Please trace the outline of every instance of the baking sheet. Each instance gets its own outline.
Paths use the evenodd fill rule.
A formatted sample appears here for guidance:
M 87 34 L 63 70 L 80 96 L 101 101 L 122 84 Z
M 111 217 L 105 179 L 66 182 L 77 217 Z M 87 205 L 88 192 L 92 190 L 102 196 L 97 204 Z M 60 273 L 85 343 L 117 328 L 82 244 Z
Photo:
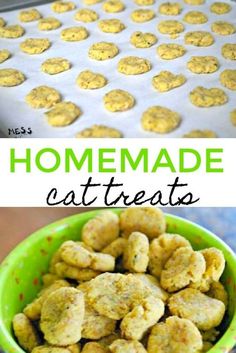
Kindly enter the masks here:
M 218 75 L 225 69 L 236 69 L 236 62 L 224 59 L 221 54 L 221 48 L 224 43 L 236 43 L 236 33 L 228 36 L 220 36 L 214 33 L 215 43 L 209 47 L 202 47 L 186 46 L 187 52 L 183 57 L 170 61 L 160 59 L 156 52 L 157 46 L 163 43 L 176 43 L 183 44 L 184 35 L 187 31 L 200 30 L 210 31 L 211 23 L 217 20 L 224 20 L 236 24 L 236 4 L 229 0 L 224 0 L 232 5 L 232 11 L 224 15 L 215 15 L 209 11 L 210 6 L 215 0 L 206 0 L 206 4 L 199 6 L 190 6 L 179 0 L 183 7 L 183 12 L 177 16 L 165 16 L 158 14 L 158 6 L 166 0 L 159 1 L 147 8 L 155 10 L 156 16 L 153 20 L 145 23 L 134 23 L 130 18 L 131 12 L 139 7 L 130 0 L 123 2 L 127 5 L 125 11 L 114 14 L 107 14 L 102 9 L 102 3 L 88 7 L 98 12 L 100 19 L 113 18 L 118 18 L 126 25 L 126 29 L 118 34 L 107 34 L 100 31 L 96 22 L 84 24 L 73 19 L 76 10 L 61 14 L 55 14 L 51 9 L 49 4 L 37 7 L 44 17 L 53 16 L 61 20 L 63 26 L 56 30 L 46 32 L 37 30 L 37 22 L 26 23 L 22 24 L 26 31 L 25 36 L 17 39 L 0 39 L 0 49 L 9 49 L 13 57 L 1 64 L 0 68 L 16 68 L 25 73 L 27 80 L 20 86 L 8 88 L 0 87 L 0 128 L 5 135 L 9 136 L 9 129 L 14 129 L 22 127 L 32 129 L 32 134 L 27 135 L 15 134 L 11 131 L 11 137 L 74 137 L 77 132 L 94 124 L 102 124 L 117 128 L 122 131 L 125 137 L 179 137 L 193 129 L 210 129 L 216 132 L 219 137 L 236 137 L 236 128 L 230 123 L 229 113 L 236 108 L 236 92 L 221 86 Z M 29 107 L 25 102 L 25 96 L 33 88 L 42 85 L 47 85 L 58 89 L 62 95 L 63 100 L 74 102 L 80 107 L 83 113 L 79 119 L 68 127 L 55 128 L 48 125 L 44 116 L 45 109 L 36 110 Z M 140 122 L 142 114 L 146 109 L 154 105 L 162 105 L 180 113 L 182 120 L 180 127 L 168 134 L 162 135 L 143 131 Z M 177 39 L 173 40 L 167 35 L 162 35 L 157 29 L 157 25 L 161 20 L 174 19 L 181 20 L 189 10 L 199 10 L 207 14 L 209 20 L 206 24 L 196 25 L 185 24 L 185 30 Z M 188 97 L 189 92 L 198 85 L 206 87 L 218 87 L 224 89 L 229 98 L 229 102 L 224 106 L 209 108 L 198 108 L 191 104 Z M 104 108 L 102 99 L 106 92 L 116 88 L 124 89 L 133 94 L 136 100 L 136 104 L 134 108 L 126 112 L 114 113 L 109 112 Z M 151 83 L 152 77 L 162 70 L 167 70 L 177 73 L 184 73 L 188 81 L 183 86 L 165 93 L 159 93 L 153 88 Z M 152 70 L 142 75 L 132 76 L 125 76 L 117 71 L 117 64 L 121 58 L 130 55 L 139 56 L 149 59 L 152 64 Z M 220 68 L 217 72 L 207 75 L 196 75 L 186 69 L 186 64 L 189 58 L 194 55 L 214 55 L 219 59 Z M 108 78 L 108 83 L 104 88 L 97 90 L 82 90 L 75 83 L 77 75 L 86 68 L 103 74 Z M 93 60 L 88 57 L 88 49 L 94 42 L 105 41 L 112 42 L 118 45 L 120 52 L 115 58 L 102 62 Z M 39 55 L 28 55 L 19 51 L 19 44 L 25 39 L 30 37 L 37 38 L 49 38 L 52 44 L 50 49 Z M 48 58 L 62 56 L 71 61 L 72 67 L 69 71 L 51 76 L 40 71 L 40 64 Z M 155 33 L 158 38 L 158 43 L 149 49 L 137 49 L 130 44 L 129 39 L 132 33 L 138 30 Z M 86 27 L 90 33 L 89 39 L 79 42 L 65 42 L 60 39 L 60 33 L 62 29 L 77 25 Z M 8 24 L 19 23 L 17 16 L 19 11 L 0 13 Z M 78 8 L 85 7 L 81 0 L 74 0 Z

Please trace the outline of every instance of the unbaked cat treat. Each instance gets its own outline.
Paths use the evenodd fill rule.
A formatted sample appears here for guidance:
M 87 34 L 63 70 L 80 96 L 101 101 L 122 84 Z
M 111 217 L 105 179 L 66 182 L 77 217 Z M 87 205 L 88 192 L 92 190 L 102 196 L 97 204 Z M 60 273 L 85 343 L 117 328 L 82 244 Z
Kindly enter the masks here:
M 5 68 L 7 69 L 0 69 L 0 86 L 5 87 L 10 87 L 17 86 L 21 84 L 25 81 L 25 77 L 23 73 L 20 71 L 15 69 L 9 68 Z
M 102 7 L 105 12 L 110 13 L 117 13 L 122 12 L 125 8 L 125 6 L 123 2 L 119 0 L 108 0 L 104 2 Z
M 149 60 L 143 58 L 132 56 L 128 56 L 130 57 L 125 57 L 121 59 L 118 63 L 118 71 L 123 74 L 128 75 L 137 75 L 145 73 L 151 70 L 151 64 Z
M 220 2 L 216 2 L 212 4 L 210 8 L 211 12 L 212 12 L 219 15 L 225 14 L 231 11 L 232 8 L 231 7 L 228 3 Z
M 214 346 L 223 330 L 222 325 L 228 304 L 228 294 L 220 279 L 225 267 L 225 260 L 222 252 L 216 248 L 207 248 L 200 250 L 194 250 L 188 240 L 178 234 L 166 233 L 166 221 L 162 211 L 155 208 L 142 207 L 125 209 L 118 215 L 112 211 L 102 211 L 85 223 L 81 229 L 82 239 L 61 241 L 61 245 L 52 256 L 49 266 L 49 272 L 43 275 L 43 287 L 34 300 L 23 309 L 24 313 L 19 313 L 14 316 L 12 324 L 15 337 L 20 346 L 28 353 L 167 353 L 195 353 L 206 352 Z
M 42 17 L 40 13 L 37 9 L 31 9 L 27 10 L 22 10 L 19 14 L 19 20 L 22 22 L 31 22 L 39 20 Z
M 51 87 L 47 86 L 40 86 L 33 89 L 28 93 L 26 97 L 26 101 L 29 105 L 31 107 L 35 109 L 44 108 L 50 108 L 61 101 L 61 96 L 59 92 L 55 89 Z
M 159 32 L 163 34 L 167 34 L 172 35 L 178 34 L 184 31 L 184 26 L 181 22 L 174 20 L 167 20 L 159 22 L 158 27 Z
M 48 17 L 46 18 L 42 18 L 38 23 L 38 29 L 42 31 L 49 31 L 54 30 L 60 27 L 61 27 L 62 23 L 56 18 L 52 17 Z
M 89 71 L 90 70 L 84 70 L 86 71 L 82 71 L 78 76 L 76 81 L 79 87 L 83 89 L 98 89 L 104 87 L 107 83 L 107 79 L 101 74 Z
M 48 74 L 53 75 L 69 70 L 71 66 L 70 62 L 66 59 L 58 57 L 56 58 L 52 58 L 48 59 L 42 63 L 41 67 L 42 71 Z
M 235 127 L 236 125 L 236 109 L 234 109 L 234 110 L 230 112 L 230 118 L 231 122 Z
M 190 92 L 189 96 L 190 100 L 195 106 L 200 107 L 210 107 L 222 105 L 227 103 L 228 99 L 228 98 L 226 94 L 222 89 L 218 88 L 205 88 L 201 86 L 199 86 Z
M 135 46 L 137 48 L 148 48 L 152 46 L 157 43 L 157 36 L 156 38 L 155 34 L 151 33 L 136 31 L 138 32 L 135 32 L 131 35 L 130 40 L 131 44 Z
M 161 59 L 168 60 L 172 60 L 183 56 L 186 52 L 186 51 L 185 47 L 179 44 L 171 43 L 167 44 L 162 44 L 157 47 L 157 52 Z
M 75 3 L 70 1 L 55 1 L 51 6 L 52 11 L 53 11 L 57 13 L 62 13 L 70 11 L 75 9 L 76 7 Z
M 8 50 L 4 49 L 2 50 L 0 50 L 0 63 L 3 63 L 4 62 L 11 57 L 11 54 Z
M 86 23 L 92 22 L 96 21 L 99 17 L 99 16 L 96 11 L 92 10 L 93 9 L 81 8 L 83 9 L 79 9 L 74 16 L 75 20 L 80 21 Z
M 200 11 L 188 11 L 190 12 L 186 13 L 183 19 L 186 22 L 190 24 L 202 24 L 207 22 L 208 21 L 208 17 L 202 12 Z
M 147 22 L 151 20 L 155 17 L 155 12 L 153 10 L 149 9 L 136 9 L 138 10 L 134 10 L 131 14 L 131 18 L 134 22 L 141 23 Z
M 153 77 L 152 82 L 153 86 L 160 92 L 166 92 L 173 89 L 183 85 L 186 81 L 185 75 L 179 74 L 176 75 L 171 72 L 167 71 L 161 71 L 159 74 Z
M 126 91 L 120 89 L 116 89 L 106 93 L 106 94 L 103 99 L 104 101 L 104 105 L 106 109 L 112 112 L 122 112 L 130 109 L 134 106 L 135 102 L 134 98 L 131 94 Z
M 235 28 L 234 24 L 224 21 L 215 21 L 211 26 L 212 31 L 219 35 L 227 36 L 228 35 L 232 35 L 236 30 L 236 26 Z
M 49 39 L 43 38 L 29 38 L 27 39 L 21 43 L 20 44 L 20 48 L 22 52 L 26 53 L 31 55 L 40 54 L 47 50 L 51 45 L 51 41 L 50 43 Z
M 88 56 L 92 59 L 100 61 L 112 59 L 114 57 L 119 53 L 119 49 L 118 48 L 115 44 L 108 42 L 97 42 L 99 43 L 94 43 L 89 49 Z
M 63 30 L 62 29 L 61 35 L 61 39 L 65 41 L 73 42 L 80 41 L 85 39 L 90 35 L 85 27 L 71 27 Z
M 83 130 L 76 134 L 76 137 L 79 138 L 121 138 L 123 137 L 121 132 L 118 130 L 114 128 L 102 125 L 94 125 L 90 127 Z M 116 248 L 117 250 L 116 244 L 114 244 L 115 250 L 113 250 L 113 246 L 112 244 L 112 249 L 107 249 L 107 252 L 104 250 L 103 252 L 107 253 L 110 254 L 115 257 L 113 254 L 113 251 L 117 251 Z
M 25 32 L 25 29 L 20 25 L 11 25 L 7 26 L 0 26 L 0 38 L 4 38 L 13 39 L 18 38 L 23 36 Z
M 143 113 L 141 121 L 142 126 L 144 130 L 150 131 L 161 134 L 168 133 L 172 131 L 178 127 L 181 121 L 181 118 L 178 113 L 171 110 L 165 107 L 159 106 L 154 106 L 152 107 L 151 107 Z
M 191 57 L 187 64 L 188 69 L 194 73 L 201 74 L 209 74 L 214 72 L 218 70 L 219 66 L 219 63 L 216 57 L 210 56 L 194 56 L 192 57 Z
M 100 30 L 106 33 L 118 33 L 124 30 L 125 29 L 125 25 L 118 19 L 103 19 L 105 20 L 101 20 L 98 22 L 98 26 Z
M 1 17 L 0 18 L 0 27 L 4 27 L 6 24 L 5 20 Z
M 228 69 L 229 70 L 224 70 L 220 75 L 220 81 L 222 84 L 222 85 L 231 90 L 236 90 L 236 70 L 232 70 Z
M 202 31 L 195 31 L 186 33 L 184 38 L 185 42 L 185 44 L 200 47 L 206 47 L 211 46 L 214 42 L 215 41 L 213 36 L 210 32 Z
M 231 60 L 236 60 L 236 44 L 232 43 L 227 43 L 222 46 L 222 50 L 221 51 L 224 58 Z
M 60 102 L 55 105 L 51 110 L 45 113 L 48 122 L 50 126 L 59 127 L 66 126 L 71 124 L 81 115 L 81 111 L 74 103 L 70 102 Z
M 215 132 L 210 130 L 191 130 L 191 131 L 183 135 L 184 138 L 216 138 L 217 136 Z
M 164 2 L 166 3 L 162 3 L 159 7 L 159 13 L 163 15 L 174 16 L 179 15 L 182 11 L 182 5 L 181 7 L 180 3 L 170 2 Z

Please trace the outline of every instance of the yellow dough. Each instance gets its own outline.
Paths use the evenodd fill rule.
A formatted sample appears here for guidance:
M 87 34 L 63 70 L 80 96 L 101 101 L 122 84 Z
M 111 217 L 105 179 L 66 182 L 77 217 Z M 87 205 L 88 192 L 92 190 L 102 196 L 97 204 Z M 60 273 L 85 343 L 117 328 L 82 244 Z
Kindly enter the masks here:
M 74 103 L 70 102 L 63 102 L 56 104 L 49 112 L 45 113 L 49 125 L 58 127 L 70 125 L 72 123 L 81 115 L 81 111 Z
M 198 107 L 209 107 L 222 105 L 226 103 L 227 103 L 228 99 L 226 93 L 222 90 L 218 88 L 210 88 L 210 89 L 199 86 L 195 88 L 195 89 L 191 91 L 189 96 L 192 103 L 193 104 Z
M 179 15 L 182 11 L 182 5 L 181 7 L 180 3 L 172 2 L 165 2 L 167 3 L 162 3 L 159 7 L 159 13 L 163 15 L 174 16 Z
M 153 10 L 145 9 L 137 9 L 139 10 L 134 10 L 131 14 L 131 19 L 135 22 L 139 23 L 143 23 L 152 20 L 155 16 L 155 12 Z
M 144 130 L 162 134 L 168 133 L 172 131 L 178 127 L 181 121 L 181 118 L 179 114 L 165 107 L 158 106 L 154 106 L 149 108 L 144 112 L 141 120 L 142 126 Z
M 40 86 L 31 90 L 26 97 L 26 101 L 31 107 L 36 109 L 43 108 L 50 108 L 61 101 L 61 97 L 59 93 L 56 89 L 46 86 Z
M 104 100 L 104 104 L 106 109 L 112 112 L 120 112 L 125 111 L 131 109 L 134 105 L 135 104 L 135 100 L 133 96 L 127 92 L 123 90 L 117 89 L 107 92 L 103 99 Z
M 57 19 L 53 17 L 46 17 L 48 18 L 43 18 L 39 21 L 38 26 L 39 30 L 46 31 L 50 30 L 54 30 L 60 27 L 61 27 L 62 23 Z
M 8 50 L 4 49 L 2 50 L 0 50 L 0 63 L 3 63 L 4 62 L 11 57 L 11 54 Z
M 132 34 L 130 40 L 131 44 L 132 44 L 137 48 L 148 48 L 154 45 L 157 41 L 157 37 L 152 33 L 148 33 L 137 31 Z
M 71 65 L 69 61 L 67 59 L 61 58 L 57 57 L 59 58 L 54 58 L 48 59 L 42 63 L 41 67 L 42 71 L 51 75 L 57 74 L 65 71 L 70 69 Z
M 194 56 L 192 57 L 191 57 L 187 64 L 188 69 L 194 73 L 201 74 L 207 74 L 212 73 L 218 70 L 219 66 L 219 63 L 216 57 L 210 56 Z
M 133 56 L 129 56 L 129 57 L 122 58 L 118 63 L 118 71 L 121 73 L 128 75 L 136 75 L 145 73 L 151 70 L 151 64 L 149 60 L 142 58 Z
M 92 22 L 96 21 L 99 17 L 99 16 L 96 11 L 89 9 L 83 8 L 79 10 L 78 10 L 75 15 L 75 20 L 80 21 L 86 23 Z
M 71 42 L 84 40 L 85 39 L 90 35 L 85 27 L 70 27 L 63 30 L 62 30 L 61 34 L 61 38 L 62 40 Z
M 171 34 L 176 34 L 180 33 L 184 31 L 184 26 L 181 22 L 174 20 L 167 20 L 165 21 L 161 21 L 158 25 L 158 29 L 160 33 L 164 34 L 168 34 L 173 35 Z
M 12 25 L 8 26 L 4 26 L 2 28 L 0 25 L 0 38 L 7 38 L 12 39 L 22 37 L 24 35 L 25 31 L 23 27 L 19 25 Z
M 92 72 L 88 70 L 85 70 L 80 73 L 76 81 L 80 88 L 85 89 L 96 89 L 104 87 L 107 83 L 107 79 L 101 74 Z
M 94 5 L 103 1 L 104 0 L 83 0 L 84 4 L 87 5 Z
M 184 38 L 185 42 L 185 44 L 190 45 L 198 46 L 202 47 L 206 47 L 211 46 L 214 42 L 214 38 L 211 33 L 204 31 L 195 31 L 186 33 Z
M 236 110 L 235 108 L 232 112 L 231 110 L 230 117 L 231 122 L 235 127 L 236 125 Z
M 0 69 L 0 86 L 10 87 L 17 86 L 21 84 L 25 81 L 25 77 L 21 71 L 15 69 L 7 68 L 5 69 Z
M 139 5 L 140 6 L 150 6 L 154 4 L 155 2 L 155 0 L 134 0 L 135 4 Z
M 119 0 L 108 0 L 103 3 L 103 9 L 105 12 L 112 13 L 117 13 L 123 11 L 125 8 L 125 6 L 123 2 Z
M 225 14 L 231 11 L 232 7 L 227 3 L 221 2 L 216 2 L 212 4 L 210 8 L 211 12 L 212 12 L 219 15 L 224 14 Z
M 230 35 L 235 33 L 236 29 L 236 27 L 231 23 L 223 21 L 216 21 L 218 22 L 214 22 L 211 26 L 212 31 L 220 35 Z
M 0 27 L 4 27 L 6 24 L 5 20 L 1 17 L 0 18 Z
M 51 45 L 50 41 L 47 39 L 34 38 L 30 38 L 28 39 L 27 39 L 20 44 L 20 49 L 25 53 L 32 55 L 36 54 L 40 54 L 47 50 Z
M 228 43 L 224 44 L 221 51 L 223 56 L 224 56 L 224 58 L 232 60 L 236 60 L 236 44 L 231 43 Z
M 56 1 L 51 5 L 51 8 L 54 12 L 58 13 L 62 13 L 70 11 L 75 9 L 76 7 L 75 3 L 74 3 L 70 1 Z
M 201 5 L 205 3 L 205 0 L 184 0 L 186 4 L 192 5 L 196 6 L 194 5 L 198 6 L 196 5 Z
M 183 19 L 186 22 L 190 24 L 202 24 L 207 22 L 208 21 L 208 17 L 202 12 L 198 11 L 191 11 L 187 13 L 186 13 Z
M 19 20 L 22 22 L 30 22 L 38 20 L 42 17 L 41 16 L 40 12 L 36 9 L 31 9 L 29 10 L 22 10 L 19 14 Z
M 106 33 L 118 33 L 125 29 L 125 25 L 118 19 L 104 19 L 106 20 L 101 20 L 98 22 L 98 26 L 100 29 L 101 30 Z
M 160 92 L 165 92 L 183 85 L 186 81 L 186 80 L 185 76 L 181 74 L 177 75 L 173 74 L 172 72 L 166 71 L 161 71 L 159 74 L 153 77 L 152 82 L 153 86 Z
M 220 81 L 222 84 L 224 86 L 231 90 L 236 90 L 236 70 L 232 70 L 228 69 L 229 70 L 225 69 L 220 75 Z
M 115 44 L 107 42 L 100 42 L 93 44 L 89 49 L 89 54 L 88 52 L 89 57 L 95 60 L 101 61 L 111 59 L 116 56 L 119 52 L 119 50 L 117 46 Z
M 191 130 L 190 132 L 183 135 L 184 138 L 216 138 L 217 136 L 215 132 L 210 130 Z
M 162 44 L 157 47 L 157 52 L 160 57 L 165 60 L 170 60 L 178 58 L 182 56 L 186 53 L 186 49 L 181 45 L 172 43 L 168 44 Z
M 83 130 L 76 134 L 76 137 L 79 138 L 120 138 L 122 137 L 122 133 L 118 130 L 117 129 L 102 125 L 94 125 L 90 127 Z M 111 255 L 115 256 L 112 254 L 111 254 Z

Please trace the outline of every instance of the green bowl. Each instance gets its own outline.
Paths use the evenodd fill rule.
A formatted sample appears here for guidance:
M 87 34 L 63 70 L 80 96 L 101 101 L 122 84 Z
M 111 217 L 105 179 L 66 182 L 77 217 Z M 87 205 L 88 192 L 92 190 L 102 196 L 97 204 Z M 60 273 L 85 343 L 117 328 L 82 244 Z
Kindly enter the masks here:
M 15 314 L 21 312 L 25 305 L 34 299 L 42 284 L 41 279 L 42 274 L 47 272 L 49 261 L 52 255 L 62 242 L 69 239 L 78 240 L 80 237 L 82 227 L 88 220 L 96 215 L 98 211 L 90 211 L 63 219 L 39 230 L 33 234 L 16 247 L 0 266 L 0 345 L 5 353 L 22 353 L 24 352 L 16 342 L 12 333 L 12 319 Z M 226 244 L 209 231 L 197 225 L 186 220 L 166 213 L 166 217 L 169 233 L 179 233 L 190 241 L 194 249 L 198 250 L 207 247 L 214 246 L 223 251 L 227 264 L 223 275 L 222 280 L 226 287 L 229 294 L 229 304 L 227 316 L 224 324 L 226 328 L 225 333 L 208 353 L 226 353 L 230 351 L 236 343 L 236 258 L 234 254 Z M 115 212 L 120 213 L 119 208 Z

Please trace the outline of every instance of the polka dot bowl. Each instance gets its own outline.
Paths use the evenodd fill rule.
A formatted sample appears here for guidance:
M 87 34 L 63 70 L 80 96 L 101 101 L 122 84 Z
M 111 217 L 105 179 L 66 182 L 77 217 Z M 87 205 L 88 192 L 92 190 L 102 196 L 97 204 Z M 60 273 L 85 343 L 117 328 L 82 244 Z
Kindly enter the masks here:
M 70 239 L 76 240 L 80 239 L 81 230 L 83 226 L 88 220 L 96 215 L 98 211 L 90 211 L 60 220 L 39 230 L 30 236 L 14 249 L 10 254 L 3 262 L 0 267 L 0 346 L 5 353 L 23 353 L 23 351 L 19 346 L 14 338 L 12 331 L 12 319 L 15 314 L 22 311 L 25 305 L 31 301 L 35 297 L 41 286 L 41 278 L 42 274 L 46 273 L 51 256 L 63 241 Z M 179 233 L 188 239 L 196 250 L 213 246 L 223 251 L 226 261 L 226 267 L 223 275 L 222 280 L 226 287 L 229 295 L 229 307 L 223 325 L 223 334 L 213 348 L 208 351 L 210 353 L 226 353 L 230 352 L 236 343 L 236 256 L 226 244 L 215 235 L 198 225 L 181 218 L 172 215 L 166 214 L 166 218 L 168 226 L 167 231 L 171 233 Z M 118 209 L 114 211 L 120 213 Z

